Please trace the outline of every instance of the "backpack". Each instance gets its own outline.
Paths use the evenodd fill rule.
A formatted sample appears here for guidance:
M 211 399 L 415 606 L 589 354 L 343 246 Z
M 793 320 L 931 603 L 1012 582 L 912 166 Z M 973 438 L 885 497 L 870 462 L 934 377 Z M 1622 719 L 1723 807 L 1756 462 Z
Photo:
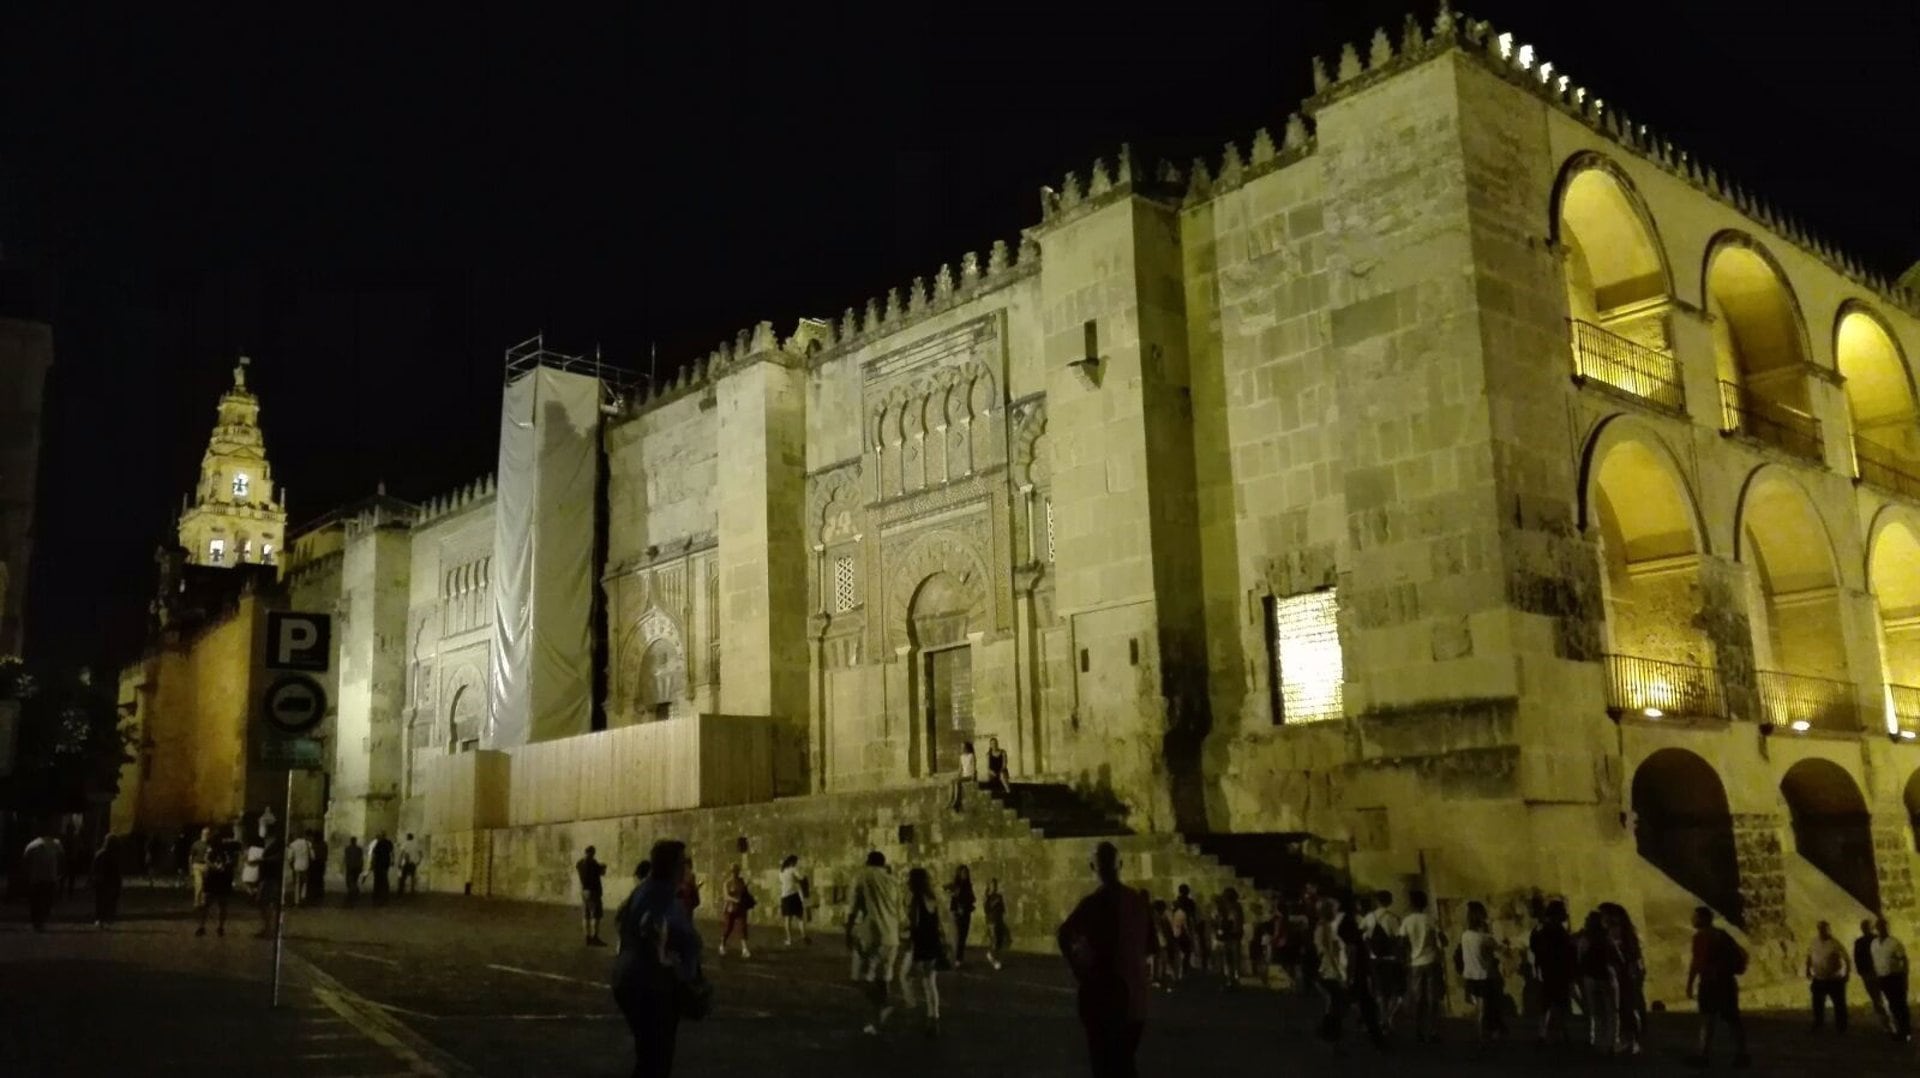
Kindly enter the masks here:
M 1720 929 L 1719 941 L 1724 950 L 1727 970 L 1736 977 L 1747 974 L 1750 960 L 1749 954 L 1730 933 Z
M 1388 931 L 1377 917 L 1367 937 L 1367 948 L 1374 960 L 1393 960 L 1399 958 L 1394 936 Z

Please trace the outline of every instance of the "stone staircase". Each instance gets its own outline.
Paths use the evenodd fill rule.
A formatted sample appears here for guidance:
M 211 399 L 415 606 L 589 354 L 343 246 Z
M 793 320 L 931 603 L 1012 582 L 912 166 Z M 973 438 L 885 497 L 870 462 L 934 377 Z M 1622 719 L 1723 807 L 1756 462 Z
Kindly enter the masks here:
M 1024 821 L 1038 836 L 1046 838 L 1080 838 L 1120 836 L 1133 833 L 1117 816 L 1098 807 L 1065 784 L 1053 783 L 1019 783 L 1005 791 L 990 789 L 984 791 L 996 802 Z

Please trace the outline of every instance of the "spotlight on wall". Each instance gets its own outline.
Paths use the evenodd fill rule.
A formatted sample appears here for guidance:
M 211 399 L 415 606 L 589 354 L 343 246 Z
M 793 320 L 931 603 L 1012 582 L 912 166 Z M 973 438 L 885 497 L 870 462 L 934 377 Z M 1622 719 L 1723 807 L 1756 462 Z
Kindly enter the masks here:
M 1791 729 L 1796 732 L 1803 733 L 1811 729 L 1811 725 L 1809 721 L 1805 720 L 1795 720 L 1791 725 Z
M 1898 739 L 1910 742 L 1920 740 L 1920 733 L 1913 730 L 1904 730 L 1897 734 Z
M 1651 719 L 1659 719 L 1664 716 L 1664 712 L 1660 709 L 1656 707 L 1646 707 L 1641 710 L 1644 717 Z

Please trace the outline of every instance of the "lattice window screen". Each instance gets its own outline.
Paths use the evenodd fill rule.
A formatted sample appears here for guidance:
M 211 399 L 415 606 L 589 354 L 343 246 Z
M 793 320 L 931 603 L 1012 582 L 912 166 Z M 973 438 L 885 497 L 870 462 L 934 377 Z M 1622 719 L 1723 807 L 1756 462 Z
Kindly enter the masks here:
M 845 612 L 857 605 L 857 596 L 855 564 L 853 556 L 842 556 L 835 559 L 833 567 L 835 604 L 835 612 Z
M 1054 510 L 1050 497 L 1044 501 L 1045 515 L 1046 547 L 1046 561 L 1052 564 L 1055 560 L 1055 525 Z
M 1337 600 L 1334 588 L 1275 599 L 1273 603 L 1273 675 L 1280 687 L 1279 700 L 1282 712 L 1276 721 L 1301 722 L 1343 718 L 1344 714 L 1344 679 L 1343 658 L 1337 631 Z

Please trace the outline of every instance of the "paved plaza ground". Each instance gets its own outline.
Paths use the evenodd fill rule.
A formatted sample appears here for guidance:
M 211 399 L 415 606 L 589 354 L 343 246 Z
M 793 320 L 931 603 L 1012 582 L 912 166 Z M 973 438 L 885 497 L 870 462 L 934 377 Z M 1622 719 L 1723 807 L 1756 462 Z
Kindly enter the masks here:
M 581 947 L 573 911 L 564 907 L 442 896 L 411 896 L 381 908 L 298 910 L 292 921 L 284 1008 L 269 1007 L 272 947 L 252 937 L 258 921 L 239 910 L 226 937 L 194 938 L 182 890 L 130 890 L 120 926 L 104 933 L 78 921 L 88 896 L 67 900 L 53 932 L 32 934 L 19 904 L 8 905 L 0 932 L 0 1075 L 118 1074 L 459 1075 L 620 1075 L 631 1066 L 630 1043 L 605 986 L 612 951 Z M 862 1004 L 847 983 L 847 956 L 834 933 L 789 950 L 763 925 L 752 960 L 707 958 L 719 1002 L 710 1020 L 683 1028 L 679 1074 L 717 1078 L 801 1076 L 1065 1076 L 1085 1073 L 1067 978 L 1057 960 L 1023 955 L 998 972 L 976 964 L 942 978 L 946 1017 L 941 1037 L 931 1041 L 906 1024 L 878 1038 L 861 1036 Z M 1157 998 L 1140 1065 L 1143 1076 L 1404 1074 L 1413 1075 L 1679 1073 L 1692 1016 L 1655 1014 L 1651 1054 L 1631 1063 L 1507 1044 L 1478 1059 L 1466 1023 L 1452 1023 L 1439 1047 L 1396 1043 L 1385 1057 L 1357 1042 L 1338 1058 L 1311 1037 L 1316 1006 L 1288 993 L 1198 986 Z M 1808 1033 L 1803 1015 L 1782 1013 L 1754 1019 L 1755 1075 L 1920 1075 L 1915 1050 L 1859 1027 L 1845 1038 Z

